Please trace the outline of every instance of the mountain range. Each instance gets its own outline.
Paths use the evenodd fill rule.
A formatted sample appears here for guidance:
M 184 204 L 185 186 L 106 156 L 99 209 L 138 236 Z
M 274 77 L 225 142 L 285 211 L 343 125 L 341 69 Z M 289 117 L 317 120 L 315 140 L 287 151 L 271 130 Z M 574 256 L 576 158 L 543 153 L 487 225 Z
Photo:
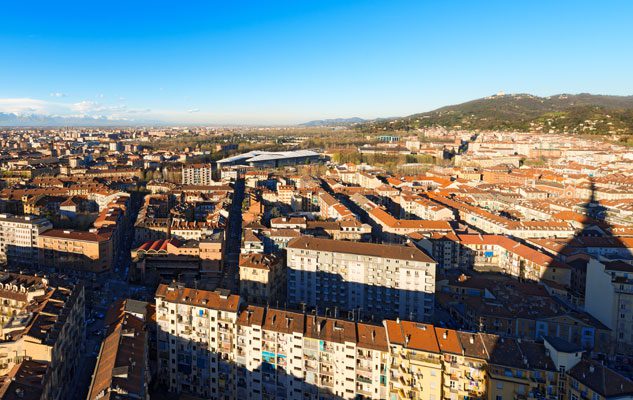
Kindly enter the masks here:
M 373 120 L 356 125 L 357 129 L 368 132 L 401 131 L 438 126 L 454 129 L 477 130 L 512 130 L 530 132 L 591 134 L 633 134 L 633 96 L 616 96 L 584 94 L 562 94 L 546 97 L 540 97 L 528 94 L 499 94 L 405 117 Z
M 39 114 L 31 113 L 27 114 L 7 113 L 0 112 L 0 126 L 23 127 L 76 126 L 123 126 L 140 125 L 142 121 L 134 121 L 113 119 L 101 116 L 62 116 Z

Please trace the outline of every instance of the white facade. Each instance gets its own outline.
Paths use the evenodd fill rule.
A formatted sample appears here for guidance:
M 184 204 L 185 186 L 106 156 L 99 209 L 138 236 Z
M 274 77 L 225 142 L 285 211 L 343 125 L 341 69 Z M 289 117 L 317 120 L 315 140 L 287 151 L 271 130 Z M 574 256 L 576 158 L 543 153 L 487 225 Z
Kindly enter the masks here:
M 382 319 L 387 318 L 401 318 L 420 321 L 428 319 L 433 314 L 435 286 L 436 262 L 419 250 L 410 247 L 348 242 L 320 239 L 299 238 L 300 241 L 309 241 L 305 246 L 299 241 L 292 241 L 287 248 L 287 293 L 289 303 L 297 305 L 303 303 L 310 307 L 317 307 L 321 313 L 326 307 L 333 311 L 335 307 L 342 312 L 360 312 L 360 318 Z M 337 250 L 328 250 L 329 245 L 337 246 Z M 321 245 L 316 246 L 311 242 L 317 242 Z M 408 253 L 417 252 L 414 256 Z
M 156 300 L 156 311 L 158 334 L 158 380 L 168 385 L 170 392 L 184 392 L 211 399 L 274 399 L 278 398 L 304 400 L 331 399 L 354 399 L 360 394 L 369 399 L 383 399 L 387 397 L 388 387 L 387 365 L 389 357 L 387 342 L 382 326 L 365 325 L 350 321 L 311 316 L 298 313 L 252 306 L 241 308 L 236 296 L 219 297 L 217 293 L 160 285 Z M 200 303 L 200 297 L 208 299 L 206 304 Z
M 209 164 L 192 164 L 183 166 L 182 171 L 182 185 L 213 185 L 212 172 L 212 166 Z
M 4 260 L 16 265 L 33 265 L 37 259 L 37 242 L 39 234 L 53 227 L 48 219 L 31 216 L 15 216 L 8 214 L 0 214 L 0 259 Z
M 585 310 L 613 331 L 613 338 L 619 351 L 631 351 L 633 347 L 633 266 L 621 262 L 617 262 L 604 264 L 592 258 L 587 266 L 585 305 Z

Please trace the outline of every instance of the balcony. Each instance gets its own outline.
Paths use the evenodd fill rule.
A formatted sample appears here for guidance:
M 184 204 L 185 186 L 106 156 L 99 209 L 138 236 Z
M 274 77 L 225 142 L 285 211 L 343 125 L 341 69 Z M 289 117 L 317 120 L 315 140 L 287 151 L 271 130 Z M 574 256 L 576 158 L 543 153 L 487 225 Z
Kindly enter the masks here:
M 439 358 L 433 358 L 429 356 L 427 356 L 423 354 L 413 354 L 409 356 L 409 357 L 411 361 L 422 362 L 438 365 L 442 364 Z

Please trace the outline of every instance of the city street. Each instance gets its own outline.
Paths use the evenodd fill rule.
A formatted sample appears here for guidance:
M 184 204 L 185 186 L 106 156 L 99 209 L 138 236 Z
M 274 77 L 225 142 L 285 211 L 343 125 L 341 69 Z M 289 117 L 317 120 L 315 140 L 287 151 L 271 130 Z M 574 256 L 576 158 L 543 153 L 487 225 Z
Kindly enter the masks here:
M 234 292 L 239 292 L 239 257 L 241 244 L 242 226 L 242 203 L 244 199 L 244 194 L 245 184 L 243 179 L 235 181 L 233 198 L 229 214 L 226 243 L 225 259 L 223 275 L 221 281 L 220 287 L 228 289 Z

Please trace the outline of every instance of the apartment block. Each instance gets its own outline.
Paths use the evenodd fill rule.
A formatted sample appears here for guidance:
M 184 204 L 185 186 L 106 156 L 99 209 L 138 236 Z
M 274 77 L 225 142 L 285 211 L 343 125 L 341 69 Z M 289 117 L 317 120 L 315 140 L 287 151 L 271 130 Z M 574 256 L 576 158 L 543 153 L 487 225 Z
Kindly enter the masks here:
M 396 317 L 418 320 L 428 319 L 433 314 L 436 262 L 416 247 L 330 240 L 302 236 L 291 241 L 287 247 L 287 297 L 290 304 L 299 305 L 303 303 L 309 307 L 316 308 L 358 313 L 360 317 L 377 320 Z
M 207 186 L 213 184 L 212 173 L 212 168 L 211 164 L 187 164 L 182 166 L 182 185 L 202 185 Z
M 31 266 L 37 263 L 37 243 L 39 234 L 53 228 L 52 224 L 45 218 L 41 218 L 30 216 L 16 216 L 9 214 L 0 214 L 0 261 L 5 261 L 11 265 Z
M 283 259 L 277 255 L 271 254 L 255 254 L 249 254 L 241 255 L 239 261 L 239 275 L 240 295 L 246 302 L 254 304 L 273 304 L 277 301 L 283 300 L 283 296 L 286 286 Z
M 61 270 L 66 269 L 71 269 L 94 272 L 101 272 L 109 270 L 112 266 L 113 260 L 114 247 L 111 228 L 93 229 L 89 231 L 79 231 L 55 229 L 48 230 L 39 235 L 37 243 L 39 264 L 45 266 Z
M 452 399 L 535 399 L 568 400 L 581 398 L 570 396 L 572 388 L 596 387 L 596 393 L 604 393 L 604 387 L 597 387 L 594 375 L 573 374 L 585 360 L 581 348 L 559 338 L 545 337 L 541 343 L 482 333 L 457 331 L 412 321 L 386 320 L 379 324 L 360 323 L 351 319 L 332 318 L 281 309 L 248 305 L 238 296 L 226 293 L 197 290 L 173 283 L 169 285 L 160 285 L 156 293 L 158 336 L 158 377 L 171 391 L 211 399 L 420 399 L 429 400 Z M 630 391 L 630 381 L 605 367 L 605 375 L 622 386 L 607 389 L 607 398 L 615 398 Z M 579 382 L 570 386 L 572 376 Z
M 616 343 L 616 351 L 629 354 L 633 349 L 633 266 L 620 261 L 608 262 L 603 263 L 591 257 L 587 267 L 585 307 L 586 311 L 610 328 L 613 333 L 613 338 Z

